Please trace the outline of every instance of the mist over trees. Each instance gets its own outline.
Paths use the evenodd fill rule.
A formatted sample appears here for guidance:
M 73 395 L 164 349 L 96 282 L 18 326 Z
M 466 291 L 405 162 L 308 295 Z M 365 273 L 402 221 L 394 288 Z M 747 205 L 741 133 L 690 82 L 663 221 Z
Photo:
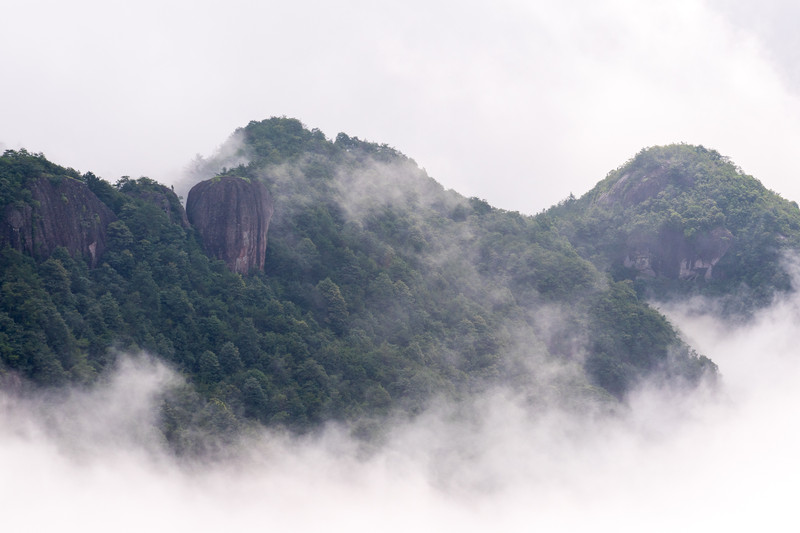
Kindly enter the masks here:
M 458 400 L 501 385 L 515 391 L 535 410 L 556 401 L 580 408 L 612 408 L 644 379 L 692 386 L 716 371 L 716 365 L 690 348 L 664 317 L 646 303 L 645 297 L 705 292 L 729 297 L 731 310 L 752 308 L 791 286 L 779 260 L 781 251 L 798 246 L 798 207 L 778 198 L 716 153 L 699 147 L 677 146 L 645 150 L 579 199 L 571 198 L 536 216 L 523 216 L 444 189 L 411 160 L 393 148 L 341 134 L 332 141 L 294 119 L 272 118 L 237 129 L 225 149 L 226 158 L 200 162 L 197 180 L 224 176 L 263 183 L 274 201 L 263 270 L 240 275 L 206 252 L 200 235 L 187 220 L 177 194 L 152 179 L 123 177 L 113 185 L 89 173 L 81 174 L 24 151 L 7 151 L 0 159 L 0 198 L 4 214 L 0 271 L 0 379 L 22 390 L 92 382 L 114 363 L 119 353 L 144 350 L 163 360 L 185 377 L 187 383 L 163 398 L 158 428 L 176 452 L 203 452 L 202 432 L 226 436 L 255 423 L 304 432 L 331 420 L 353 423 L 355 432 L 366 437 L 379 434 L 385 417 L 420 413 L 436 395 Z M 31 185 L 40 180 L 72 180 L 91 191 L 116 217 L 106 228 L 105 252 L 93 269 L 82 254 L 62 246 L 48 254 L 26 253 L 13 240 L 14 225 L 6 213 L 42 210 L 31 195 Z M 693 253 L 688 275 L 670 277 L 675 261 Z M 712 232 L 727 245 L 692 246 Z M 642 253 L 647 243 L 648 271 L 629 258 Z M 692 267 L 713 263 L 714 276 L 697 275 Z M 677 251 L 658 255 L 667 233 Z

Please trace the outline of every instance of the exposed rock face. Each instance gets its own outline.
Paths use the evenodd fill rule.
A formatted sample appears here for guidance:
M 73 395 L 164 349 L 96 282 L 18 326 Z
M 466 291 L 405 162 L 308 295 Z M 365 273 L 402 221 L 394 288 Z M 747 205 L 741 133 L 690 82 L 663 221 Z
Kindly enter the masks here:
M 609 190 L 598 196 L 597 203 L 606 206 L 617 204 L 628 206 L 636 205 L 647 199 L 654 197 L 670 185 L 682 188 L 691 187 L 695 181 L 694 177 L 665 166 L 643 173 L 627 173 L 623 175 L 613 184 Z
M 263 270 L 264 266 L 269 222 L 273 212 L 273 201 L 266 188 L 263 184 L 234 177 L 222 177 L 201 182 L 193 187 L 188 194 L 186 209 L 189 221 L 199 231 L 207 253 L 224 261 L 232 271 L 245 274 L 252 270 Z
M 30 183 L 33 205 L 9 205 L 5 207 L 0 225 L 0 242 L 4 242 L 19 250 L 38 258 L 47 258 L 56 247 L 63 246 L 74 257 L 81 254 L 92 267 L 96 266 L 106 247 L 106 227 L 116 219 L 112 211 L 95 196 L 84 183 L 70 178 L 56 178 L 41 178 Z
M 672 158 L 657 154 L 651 157 L 640 154 L 609 188 L 596 196 L 595 205 L 619 214 L 622 223 L 631 222 L 634 229 L 625 236 L 624 246 L 615 259 L 627 268 L 634 269 L 640 278 L 665 278 L 679 280 L 716 280 L 715 267 L 734 243 L 734 234 L 722 225 L 706 224 L 700 227 L 713 229 L 694 229 L 698 223 L 692 219 L 705 215 L 712 208 L 721 213 L 714 201 L 695 192 L 699 182 L 705 180 L 708 188 L 707 168 L 698 165 L 696 154 L 685 162 L 676 155 Z M 669 209 L 677 220 L 667 224 Z M 686 198 L 692 198 L 693 205 L 688 210 Z M 683 216 L 691 221 L 684 226 Z M 679 147 L 674 150 L 695 150 Z
M 675 232 L 663 232 L 655 239 L 628 239 L 627 254 L 622 261 L 625 267 L 635 269 L 640 277 L 664 277 L 683 280 L 694 280 L 700 278 L 710 280 L 714 278 L 713 269 L 730 248 L 734 238 L 732 233 L 724 227 L 718 227 L 710 231 L 703 233 L 690 240 L 681 233 Z

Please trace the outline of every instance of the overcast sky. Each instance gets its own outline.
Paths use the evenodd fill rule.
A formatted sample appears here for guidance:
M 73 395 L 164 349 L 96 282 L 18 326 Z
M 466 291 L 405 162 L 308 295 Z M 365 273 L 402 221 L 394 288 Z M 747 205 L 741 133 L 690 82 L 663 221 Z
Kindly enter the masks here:
M 92 1 L 6 0 L 3 4 L 4 27 L 0 35 L 0 144 L 43 153 L 55 162 L 116 181 L 121 175 L 144 176 L 171 183 L 196 154 L 209 155 L 238 127 L 272 116 L 292 116 L 332 138 L 339 132 L 390 145 L 409 155 L 445 186 L 505 208 L 534 214 L 572 193 L 580 195 L 644 146 L 684 141 L 715 148 L 788 199 L 800 200 L 797 148 L 800 144 L 800 42 L 794 24 L 800 17 L 800 8 L 793 2 L 754 2 L 683 0 L 653 3 L 640 0 L 496 0 L 492 2 L 405 0 L 401 2 L 337 1 Z

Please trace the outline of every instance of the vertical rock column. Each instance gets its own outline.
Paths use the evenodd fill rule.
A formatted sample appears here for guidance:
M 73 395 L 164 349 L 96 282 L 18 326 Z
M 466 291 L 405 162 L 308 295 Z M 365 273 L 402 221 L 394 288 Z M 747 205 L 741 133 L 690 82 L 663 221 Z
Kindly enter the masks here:
M 189 221 L 200 233 L 206 253 L 224 261 L 230 270 L 245 275 L 252 270 L 262 271 L 264 267 L 269 222 L 273 212 L 273 201 L 266 188 L 263 184 L 234 177 L 220 177 L 198 183 L 190 191 L 187 199 L 186 210 Z

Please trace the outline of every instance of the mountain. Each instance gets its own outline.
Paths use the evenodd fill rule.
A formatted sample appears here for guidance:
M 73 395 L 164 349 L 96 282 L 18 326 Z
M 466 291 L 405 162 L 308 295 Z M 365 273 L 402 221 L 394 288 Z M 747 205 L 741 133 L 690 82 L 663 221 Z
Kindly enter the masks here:
M 691 387 L 716 373 L 716 364 L 693 351 L 663 316 L 646 303 L 647 292 L 686 295 L 696 291 L 732 295 L 745 286 L 757 296 L 789 288 L 777 257 L 797 242 L 796 207 L 776 197 L 715 153 L 698 147 L 664 147 L 644 151 L 579 199 L 570 199 L 537 216 L 525 216 L 446 190 L 397 149 L 341 134 L 333 140 L 293 119 L 272 118 L 237 129 L 214 159 L 196 161 L 185 213 L 176 192 L 148 178 L 121 178 L 116 184 L 51 163 L 42 155 L 8 150 L 0 159 L 0 195 L 5 235 L 0 252 L 0 381 L 21 390 L 93 382 L 124 351 L 147 350 L 184 374 L 187 384 L 163 397 L 161 431 L 176 452 L 191 453 L 204 450 L 203 433 L 224 436 L 258 422 L 304 432 L 331 420 L 348 422 L 359 435 L 374 436 L 387 416 L 414 416 L 440 395 L 455 401 L 498 386 L 512 390 L 534 410 L 553 403 L 575 409 L 615 408 L 644 379 Z M 31 248 L 8 233 L 30 209 L 32 221 L 51 217 L 36 196 L 43 182 L 58 192 L 64 183 L 85 196 L 66 196 L 81 209 L 53 211 L 61 227 L 84 227 L 87 215 L 105 235 L 101 253 L 30 230 L 48 245 Z M 753 233 L 777 229 L 772 242 Z
M 580 199 L 571 198 L 550 210 L 549 214 L 558 220 L 559 229 L 582 256 L 618 280 L 633 280 L 640 295 L 660 299 L 698 295 L 713 297 L 727 315 L 747 315 L 754 309 L 769 303 L 777 292 L 790 290 L 791 280 L 784 263 L 791 252 L 800 249 L 800 211 L 796 203 L 780 197 L 717 152 L 700 146 L 671 145 L 645 149 L 621 167 L 613 171 Z

